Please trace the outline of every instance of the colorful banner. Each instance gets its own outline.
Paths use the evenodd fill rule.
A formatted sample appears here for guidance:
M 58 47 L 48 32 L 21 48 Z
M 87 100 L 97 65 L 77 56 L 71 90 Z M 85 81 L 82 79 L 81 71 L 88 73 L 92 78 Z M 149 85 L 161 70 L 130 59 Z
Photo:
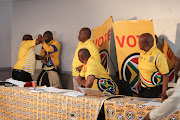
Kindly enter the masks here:
M 169 78 L 169 82 L 176 82 L 177 80 L 177 78 L 175 74 L 173 66 L 174 66 L 175 58 L 175 56 L 172 50 L 165 39 L 164 40 L 163 38 L 162 43 L 160 50 L 162 51 L 162 54 L 163 52 L 166 57 L 169 69 L 169 75 L 168 73 Z
M 123 80 L 128 81 L 131 87 L 132 91 L 136 92 L 135 91 L 135 87 L 136 83 L 138 80 L 139 73 L 138 68 L 138 59 L 140 51 L 138 43 L 138 39 L 141 34 L 145 33 L 149 33 L 153 35 L 154 36 L 153 20 L 129 20 L 127 21 L 118 21 L 113 23 L 113 28 L 114 32 L 115 40 L 117 55 L 119 72 L 120 80 Z M 156 42 L 153 43 L 156 45 Z
M 101 59 L 101 63 L 105 68 L 107 72 L 109 70 L 108 57 L 109 59 L 110 43 L 111 33 L 112 17 L 109 17 L 103 25 L 95 28 L 93 30 L 92 39 L 93 41 L 97 46 L 98 47 Z

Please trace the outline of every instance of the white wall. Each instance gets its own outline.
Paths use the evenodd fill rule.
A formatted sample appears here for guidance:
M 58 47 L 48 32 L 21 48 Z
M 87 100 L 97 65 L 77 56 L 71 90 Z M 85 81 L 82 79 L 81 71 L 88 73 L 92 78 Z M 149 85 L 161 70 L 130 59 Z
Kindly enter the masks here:
M 0 57 L 1 55 L 0 60 L 0 68 L 9 67 L 11 67 L 11 44 L 12 34 L 11 36 L 12 32 L 12 2 L 0 2 Z
M 63 71 L 71 71 L 71 65 L 74 53 L 78 43 L 78 33 L 81 28 L 86 26 L 92 29 L 103 24 L 109 16 L 113 16 L 113 19 L 116 21 L 129 19 L 133 17 L 137 17 L 137 19 L 153 19 L 155 32 L 159 36 L 166 36 L 173 47 L 174 52 L 175 51 L 174 42 L 179 48 L 180 44 L 179 40 L 180 38 L 180 25 L 177 27 L 180 22 L 180 13 L 179 15 L 180 7 L 180 0 L 170 0 L 172 1 L 164 0 L 155 1 L 151 0 L 147 1 L 139 0 L 29 0 L 27 1 L 18 1 L 14 2 L 13 7 L 13 18 L 12 49 L 12 53 L 11 66 L 14 66 L 17 60 L 18 49 L 23 35 L 28 33 L 34 36 L 40 33 L 42 34 L 48 30 L 54 31 L 58 40 L 62 42 L 63 46 L 61 61 Z M 36 50 L 37 53 L 40 53 L 40 45 Z M 42 66 L 38 63 L 37 69 Z M 179 35 L 175 35 L 177 30 Z

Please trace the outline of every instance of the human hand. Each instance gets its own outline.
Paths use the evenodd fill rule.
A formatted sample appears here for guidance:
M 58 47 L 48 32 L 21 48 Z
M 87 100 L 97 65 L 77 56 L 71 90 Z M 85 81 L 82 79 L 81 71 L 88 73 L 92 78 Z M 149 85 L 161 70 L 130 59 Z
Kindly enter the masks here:
M 46 54 L 46 55 L 43 56 L 47 58 L 50 57 L 50 54 Z
M 80 72 L 82 70 L 82 66 L 80 66 L 75 69 L 78 70 Z
M 41 61 L 42 63 L 47 64 L 47 58 L 45 56 Z
M 150 120 L 149 113 L 145 116 L 144 120 Z
M 137 95 L 138 93 L 139 95 L 139 91 L 141 90 L 141 83 L 138 82 L 136 86 L 135 87 Z
M 163 101 L 169 97 L 165 94 L 167 93 L 162 93 L 158 96 L 161 97 L 161 101 Z
M 84 86 L 85 84 L 85 80 L 81 78 L 83 77 L 79 76 L 78 75 L 77 81 L 80 86 Z
M 44 40 L 41 34 L 39 34 L 37 39 L 41 42 L 40 43 L 44 42 Z

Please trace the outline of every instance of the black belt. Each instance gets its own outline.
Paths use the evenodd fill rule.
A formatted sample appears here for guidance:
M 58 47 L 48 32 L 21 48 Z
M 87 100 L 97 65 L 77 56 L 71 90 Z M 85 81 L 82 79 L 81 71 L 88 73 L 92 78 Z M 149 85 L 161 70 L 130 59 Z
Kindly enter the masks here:
M 13 71 L 16 71 L 22 73 L 20 72 L 25 72 L 27 71 L 17 69 L 13 69 Z

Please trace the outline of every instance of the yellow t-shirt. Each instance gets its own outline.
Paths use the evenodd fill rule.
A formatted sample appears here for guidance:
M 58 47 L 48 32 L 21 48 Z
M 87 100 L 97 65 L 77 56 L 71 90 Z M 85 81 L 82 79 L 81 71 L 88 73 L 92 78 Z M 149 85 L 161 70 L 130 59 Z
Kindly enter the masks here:
M 43 42 L 42 45 L 41 56 L 43 56 L 47 54 L 51 55 L 50 56 L 50 58 L 49 58 L 51 63 L 49 64 L 53 65 L 49 68 L 57 68 L 59 64 L 59 56 L 60 46 L 59 42 L 54 39 L 50 42 L 48 43 Z M 44 68 L 44 63 L 43 66 Z
M 83 65 L 84 64 L 80 62 L 78 56 L 78 51 L 83 48 L 84 48 L 88 49 L 91 55 L 94 59 L 100 63 L 101 61 L 99 52 L 97 46 L 93 43 L 94 42 L 90 40 L 92 39 L 88 39 L 87 41 L 83 43 L 81 42 L 79 42 L 77 49 L 76 49 L 72 64 L 72 75 L 75 76 L 79 76 L 79 72 L 75 70 L 77 69 L 76 68 Z
M 23 70 L 25 64 L 29 54 L 32 49 L 34 49 L 34 48 L 36 44 L 35 41 L 36 43 L 36 39 L 34 40 L 27 40 L 22 42 L 19 49 L 18 56 L 18 60 L 13 69 L 16 69 Z M 35 53 L 34 56 L 35 58 Z
M 115 94 L 119 94 L 119 90 L 116 84 L 111 78 L 108 73 L 105 69 L 101 64 L 91 57 L 88 60 L 86 65 L 84 65 L 82 71 L 80 72 L 80 76 L 85 77 L 86 80 L 88 76 L 91 75 L 95 76 L 95 78 L 92 88 L 94 89 L 98 89 L 102 91 L 103 91 L 107 89 L 113 89 Z
M 139 60 L 138 68 L 139 70 L 140 76 L 142 87 L 154 87 L 159 85 L 162 84 L 162 77 L 161 75 L 169 73 L 169 69 L 168 66 L 167 61 L 163 53 L 155 46 L 154 46 L 147 52 L 143 51 L 140 53 Z

